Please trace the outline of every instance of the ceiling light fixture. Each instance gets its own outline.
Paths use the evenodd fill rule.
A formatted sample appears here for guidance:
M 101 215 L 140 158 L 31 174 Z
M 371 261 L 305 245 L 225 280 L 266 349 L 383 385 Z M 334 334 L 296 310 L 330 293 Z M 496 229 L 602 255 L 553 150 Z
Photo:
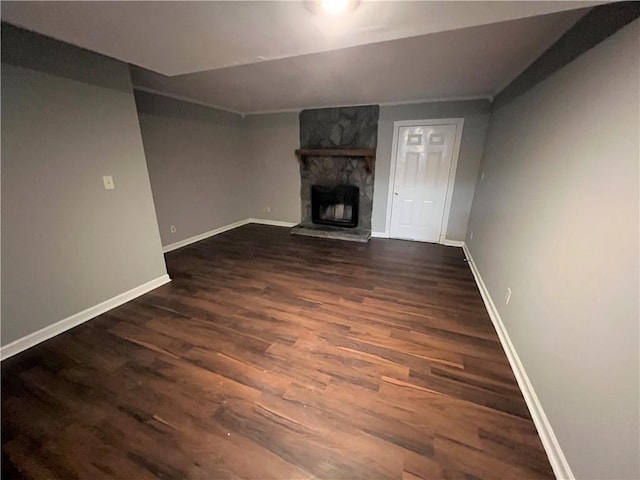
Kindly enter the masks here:
M 347 14 L 354 11 L 358 7 L 361 0 L 303 0 L 303 4 L 308 11 L 320 17 L 336 17 Z
M 337 15 L 347 10 L 350 2 L 349 0 L 322 0 L 321 3 L 322 9 L 327 13 L 333 15 Z

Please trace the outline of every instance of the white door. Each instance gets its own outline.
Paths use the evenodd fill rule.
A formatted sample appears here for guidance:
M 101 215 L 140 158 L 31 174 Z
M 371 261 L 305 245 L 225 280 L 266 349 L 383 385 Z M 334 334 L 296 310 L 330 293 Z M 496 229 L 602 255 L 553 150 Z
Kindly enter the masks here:
M 395 238 L 434 242 L 439 242 L 443 220 L 457 127 L 457 125 L 399 126 L 397 142 L 395 176 L 394 177 L 391 215 L 390 236 Z

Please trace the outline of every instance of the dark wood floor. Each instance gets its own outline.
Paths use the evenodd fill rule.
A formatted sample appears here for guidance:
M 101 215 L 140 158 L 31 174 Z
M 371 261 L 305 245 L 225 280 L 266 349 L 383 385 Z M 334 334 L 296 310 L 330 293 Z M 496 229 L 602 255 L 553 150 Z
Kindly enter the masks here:
M 400 479 L 553 478 L 553 473 L 460 248 L 382 239 L 363 244 L 294 236 L 285 228 L 248 225 L 166 255 L 171 283 L 2 363 L 2 478 L 253 479 Z

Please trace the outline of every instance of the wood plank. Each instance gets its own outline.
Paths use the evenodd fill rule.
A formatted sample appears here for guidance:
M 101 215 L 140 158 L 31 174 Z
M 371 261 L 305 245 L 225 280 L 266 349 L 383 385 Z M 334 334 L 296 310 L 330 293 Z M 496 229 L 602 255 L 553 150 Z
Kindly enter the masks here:
M 364 149 L 342 148 L 326 148 L 312 149 L 306 148 L 308 149 L 299 149 L 295 150 L 295 154 L 300 162 L 304 162 L 304 160 L 307 156 L 322 157 L 360 157 L 364 159 L 367 172 L 371 172 L 376 153 L 376 149 Z
M 290 235 L 288 229 L 259 225 L 248 225 L 166 254 L 171 283 L 5 361 L 2 366 L 2 478 L 107 478 L 298 479 L 361 478 L 423 480 L 439 478 L 553 478 L 551 467 L 460 248 L 376 238 L 365 244 Z

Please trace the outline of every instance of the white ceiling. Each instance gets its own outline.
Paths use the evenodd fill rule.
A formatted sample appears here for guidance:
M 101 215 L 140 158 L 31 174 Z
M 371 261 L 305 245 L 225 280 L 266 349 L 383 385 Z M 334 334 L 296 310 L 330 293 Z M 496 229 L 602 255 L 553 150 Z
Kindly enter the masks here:
M 451 97 L 492 96 L 519 73 L 568 29 L 585 11 L 575 9 L 603 2 L 361 2 L 354 11 L 338 18 L 312 14 L 307 3 L 299 1 L 223 2 L 14 2 L 2 1 L 2 20 L 144 68 L 132 68 L 134 85 L 234 111 L 248 113 L 331 105 L 394 102 Z
M 140 87 L 198 101 L 205 104 L 244 113 L 253 113 L 327 106 L 403 102 L 419 100 L 476 97 L 491 97 L 517 75 L 576 21 L 583 12 L 564 12 L 550 17 L 537 17 L 350 48 L 174 77 L 167 77 L 139 68 L 132 68 L 133 83 Z

